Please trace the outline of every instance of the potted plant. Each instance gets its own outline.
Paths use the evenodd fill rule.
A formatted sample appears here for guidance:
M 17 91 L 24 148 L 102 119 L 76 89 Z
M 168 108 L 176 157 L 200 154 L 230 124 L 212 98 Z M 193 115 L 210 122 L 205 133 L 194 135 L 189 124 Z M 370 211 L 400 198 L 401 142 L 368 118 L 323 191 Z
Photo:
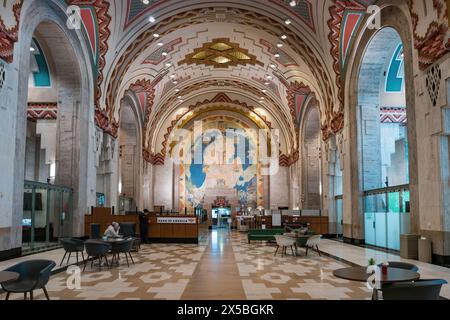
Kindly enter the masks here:
M 376 263 L 375 259 L 374 258 L 370 258 L 368 262 L 369 266 L 375 265 Z

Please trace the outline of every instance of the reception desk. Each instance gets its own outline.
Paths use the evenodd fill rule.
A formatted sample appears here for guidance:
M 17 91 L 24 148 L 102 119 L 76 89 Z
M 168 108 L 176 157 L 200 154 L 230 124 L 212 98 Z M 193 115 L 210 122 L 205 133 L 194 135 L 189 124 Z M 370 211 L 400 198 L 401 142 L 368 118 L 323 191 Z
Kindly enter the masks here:
M 198 238 L 199 233 L 198 229 L 199 225 L 198 216 L 172 215 L 159 215 L 153 216 L 153 215 L 149 217 L 149 228 L 148 237 L 150 242 L 161 243 L 198 243 Z

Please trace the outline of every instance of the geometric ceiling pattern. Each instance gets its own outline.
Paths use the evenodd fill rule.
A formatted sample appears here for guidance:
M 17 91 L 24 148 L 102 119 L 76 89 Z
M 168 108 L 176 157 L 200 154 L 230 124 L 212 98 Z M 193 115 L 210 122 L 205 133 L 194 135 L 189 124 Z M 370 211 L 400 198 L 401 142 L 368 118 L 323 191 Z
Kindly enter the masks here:
M 307 0 L 297 0 L 297 5 L 293 7 L 289 4 L 293 1 L 291 0 L 272 0 L 270 1 L 278 3 L 280 4 L 287 8 L 295 14 L 295 16 L 299 18 L 306 24 L 314 31 L 314 25 L 313 8 L 311 3 Z
M 189 65 L 194 64 L 199 65 L 212 66 L 215 68 L 226 68 L 240 65 L 244 66 L 248 64 L 251 65 L 256 65 L 265 66 L 262 62 L 258 61 L 255 56 L 249 53 L 247 49 L 241 48 L 238 43 L 233 43 L 227 38 L 218 38 L 202 45 L 203 46 L 194 50 L 194 52 L 186 55 L 185 59 L 179 61 L 178 65 L 186 64 Z
M 126 0 L 126 16 L 125 25 L 124 29 L 125 29 L 147 12 L 154 9 L 157 6 L 168 0 L 150 0 L 146 1 L 149 3 L 145 4 L 144 4 L 142 0 Z
M 148 64 L 157 65 L 163 61 L 165 60 L 169 53 L 173 51 L 176 45 L 182 42 L 182 38 L 177 38 L 168 43 L 161 46 L 156 50 L 153 52 L 148 56 L 146 58 L 143 62 L 143 64 Z
M 346 10 L 343 14 L 343 19 L 342 24 L 340 30 L 340 48 L 339 52 L 341 73 L 344 71 L 347 63 L 348 53 L 351 46 L 355 38 L 355 35 L 360 25 L 366 14 L 366 12 L 364 11 Z
M 284 51 L 279 48 L 278 47 L 263 39 L 260 39 L 260 44 L 261 44 L 266 47 L 269 53 L 274 56 L 275 60 L 279 63 L 285 67 L 295 66 L 299 66 L 298 65 L 295 60 Z

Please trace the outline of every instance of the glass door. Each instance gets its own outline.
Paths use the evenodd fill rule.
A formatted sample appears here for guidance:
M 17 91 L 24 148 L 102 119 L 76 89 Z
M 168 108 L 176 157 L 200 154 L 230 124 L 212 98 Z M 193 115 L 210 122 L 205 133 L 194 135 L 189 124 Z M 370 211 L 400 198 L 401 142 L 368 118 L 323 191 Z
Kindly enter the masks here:
M 59 237 L 72 236 L 72 201 L 73 191 L 72 189 L 41 183 L 29 181 L 25 181 L 24 190 L 22 230 L 23 253 L 43 249 L 57 245 Z M 67 220 L 66 224 L 62 223 Z
M 409 211 L 409 193 L 408 186 L 400 186 L 374 190 L 365 192 L 365 210 L 364 214 L 365 220 L 365 242 L 370 245 L 400 251 L 400 235 L 410 233 L 410 223 L 411 219 Z

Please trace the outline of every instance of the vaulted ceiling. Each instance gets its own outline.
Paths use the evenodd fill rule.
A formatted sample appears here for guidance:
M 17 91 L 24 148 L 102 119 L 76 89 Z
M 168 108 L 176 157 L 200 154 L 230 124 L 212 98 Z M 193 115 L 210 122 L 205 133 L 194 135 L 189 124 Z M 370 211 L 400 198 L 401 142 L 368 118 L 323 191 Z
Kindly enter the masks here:
M 97 77 L 95 102 L 96 106 L 96 125 L 112 135 L 117 137 L 121 106 L 125 103 L 132 104 L 141 122 L 144 153 L 150 158 L 163 155 L 166 136 L 189 111 L 194 113 L 202 108 L 225 106 L 239 110 L 281 131 L 282 152 L 293 157 L 299 148 L 298 136 L 302 112 L 310 102 L 318 106 L 323 139 L 343 128 L 343 81 L 349 61 L 349 55 L 358 33 L 362 30 L 367 19 L 367 7 L 374 3 L 384 6 L 395 5 L 386 1 L 366 0 L 158 0 L 64 0 L 68 4 L 80 6 L 84 34 L 91 51 Z M 433 10 L 425 10 L 423 0 L 407 0 L 400 6 L 411 15 L 414 40 L 421 68 L 426 68 L 445 53 L 444 37 L 448 29 L 444 0 L 433 1 Z M 7 61 L 12 60 L 13 45 L 17 38 L 17 22 L 23 0 L 9 1 L 6 9 L 11 15 L 0 16 L 0 57 Z M 55 1 L 62 7 L 63 1 Z M 433 14 L 424 16 L 425 11 Z
M 217 1 L 212 7 L 209 1 L 150 1 L 146 6 L 141 0 L 134 0 L 116 6 L 115 10 L 123 12 L 121 21 L 115 23 L 115 30 L 120 30 L 117 40 L 118 50 L 111 62 L 102 90 L 107 93 L 100 105 L 108 105 L 110 118 L 117 119 L 121 99 L 126 95 L 133 95 L 144 115 L 146 132 L 144 146 L 150 154 L 164 153 L 164 134 L 185 111 L 211 103 L 219 93 L 226 93 L 229 107 L 246 104 L 253 113 L 269 122 L 282 133 L 282 153 L 291 154 L 298 149 L 297 133 L 299 124 L 295 116 L 302 110 L 295 110 L 296 101 L 307 102 L 313 98 L 320 107 L 324 126 L 327 126 L 325 113 L 332 114 L 338 95 L 334 83 L 335 77 L 329 52 L 328 29 L 323 22 L 328 13 L 321 10 L 318 2 L 300 0 L 295 7 L 291 7 L 288 1 L 265 1 L 265 5 L 261 7 L 261 1 L 247 1 L 243 4 L 232 1 Z M 287 99 L 291 96 L 294 105 Z

